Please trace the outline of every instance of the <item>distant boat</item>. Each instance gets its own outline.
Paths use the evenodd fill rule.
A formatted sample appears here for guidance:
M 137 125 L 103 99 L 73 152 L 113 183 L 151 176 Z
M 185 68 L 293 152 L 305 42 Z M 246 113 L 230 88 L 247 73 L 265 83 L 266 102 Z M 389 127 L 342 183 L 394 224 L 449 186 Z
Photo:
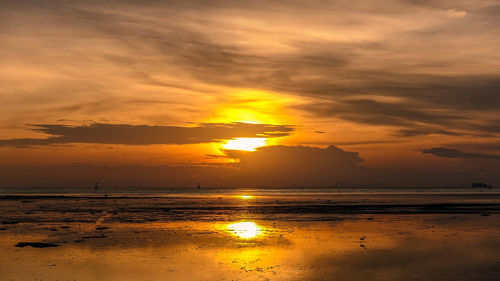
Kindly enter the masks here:
M 198 183 L 197 188 L 199 191 L 201 188 L 200 183 Z
M 94 188 L 94 190 L 98 190 L 99 188 L 98 184 L 96 181 Z
M 485 183 L 478 182 L 472 183 L 472 188 L 487 188 L 491 189 L 492 187 L 493 186 Z

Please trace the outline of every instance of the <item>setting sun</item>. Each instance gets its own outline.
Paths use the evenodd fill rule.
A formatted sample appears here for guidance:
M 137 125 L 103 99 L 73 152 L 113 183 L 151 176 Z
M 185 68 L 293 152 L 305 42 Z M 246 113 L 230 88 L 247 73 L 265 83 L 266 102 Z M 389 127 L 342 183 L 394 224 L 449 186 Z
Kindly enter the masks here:
M 234 139 L 229 140 L 223 145 L 222 146 L 223 148 L 229 150 L 238 150 L 251 151 L 255 151 L 257 147 L 260 147 L 266 145 L 267 138 L 236 138 Z
M 230 224 L 226 227 L 231 233 L 241 238 L 246 239 L 252 238 L 260 234 L 261 230 L 261 228 L 257 226 L 254 222 L 240 222 L 238 223 Z

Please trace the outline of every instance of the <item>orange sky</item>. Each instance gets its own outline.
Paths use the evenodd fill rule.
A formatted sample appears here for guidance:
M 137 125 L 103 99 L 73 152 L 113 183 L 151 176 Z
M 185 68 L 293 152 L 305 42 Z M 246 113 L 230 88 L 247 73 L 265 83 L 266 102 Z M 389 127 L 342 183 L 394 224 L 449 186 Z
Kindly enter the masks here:
M 128 184 L 121 177 L 130 167 L 138 176 L 126 179 L 136 185 L 189 186 L 200 180 L 210 186 L 245 186 L 420 185 L 470 185 L 474 180 L 500 184 L 499 110 L 500 106 L 500 3 L 496 1 L 366 1 L 228 1 L 224 0 L 202 1 L 33 1 L 9 1 L 0 5 L 0 146 L 1 186 L 46 185 L 86 185 L 98 179 L 108 185 Z M 60 182 L 63 172 L 68 178 Z

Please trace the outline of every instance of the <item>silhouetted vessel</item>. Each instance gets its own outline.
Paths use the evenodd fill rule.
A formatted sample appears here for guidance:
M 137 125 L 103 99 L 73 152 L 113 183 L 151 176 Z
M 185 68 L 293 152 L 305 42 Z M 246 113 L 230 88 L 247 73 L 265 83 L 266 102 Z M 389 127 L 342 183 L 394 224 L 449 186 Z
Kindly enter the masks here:
M 485 183 L 478 182 L 476 182 L 471 185 L 473 189 L 474 188 L 487 188 L 491 189 L 492 187 L 493 186 Z

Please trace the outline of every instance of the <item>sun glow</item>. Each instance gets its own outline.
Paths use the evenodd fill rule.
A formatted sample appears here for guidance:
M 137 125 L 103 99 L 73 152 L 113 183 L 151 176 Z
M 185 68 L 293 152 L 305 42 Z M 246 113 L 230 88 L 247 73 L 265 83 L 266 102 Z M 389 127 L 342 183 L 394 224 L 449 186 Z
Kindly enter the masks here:
M 229 224 L 227 227 L 228 231 L 237 236 L 240 238 L 246 239 L 253 238 L 260 234 L 261 230 L 261 228 L 257 226 L 254 222 L 238 222 L 240 223 Z
M 260 124 L 276 125 L 287 124 L 294 124 L 295 122 L 283 108 L 283 104 L 296 104 L 295 99 L 285 95 L 272 92 L 267 92 L 250 89 L 231 89 L 231 91 L 224 94 L 225 98 L 219 103 L 215 103 L 211 114 L 204 119 L 201 123 L 237 123 Z M 234 138 L 227 140 L 215 144 L 213 149 L 222 150 L 255 151 L 258 147 L 275 145 L 281 142 L 282 138 L 276 137 L 265 138 L 260 135 L 256 134 L 254 138 L 250 136 Z M 217 151 L 212 154 L 219 154 L 221 151 Z M 227 161 L 237 161 L 234 159 Z
M 223 143 L 222 147 L 227 150 L 236 150 L 251 151 L 255 151 L 257 147 L 265 146 L 267 142 L 267 138 L 236 138 L 234 139 L 228 140 L 224 145 Z
M 247 200 L 247 199 L 251 199 L 254 197 L 250 195 L 240 195 L 239 197 L 242 199 Z
M 284 104 L 291 104 L 295 103 L 295 99 L 284 95 L 272 92 L 266 92 L 249 89 L 231 89 L 231 92 L 225 94 L 225 98 L 224 103 L 216 104 L 211 115 L 206 118 L 203 122 L 214 123 L 220 123 L 239 122 L 257 124 L 295 124 L 289 115 L 283 109 Z

